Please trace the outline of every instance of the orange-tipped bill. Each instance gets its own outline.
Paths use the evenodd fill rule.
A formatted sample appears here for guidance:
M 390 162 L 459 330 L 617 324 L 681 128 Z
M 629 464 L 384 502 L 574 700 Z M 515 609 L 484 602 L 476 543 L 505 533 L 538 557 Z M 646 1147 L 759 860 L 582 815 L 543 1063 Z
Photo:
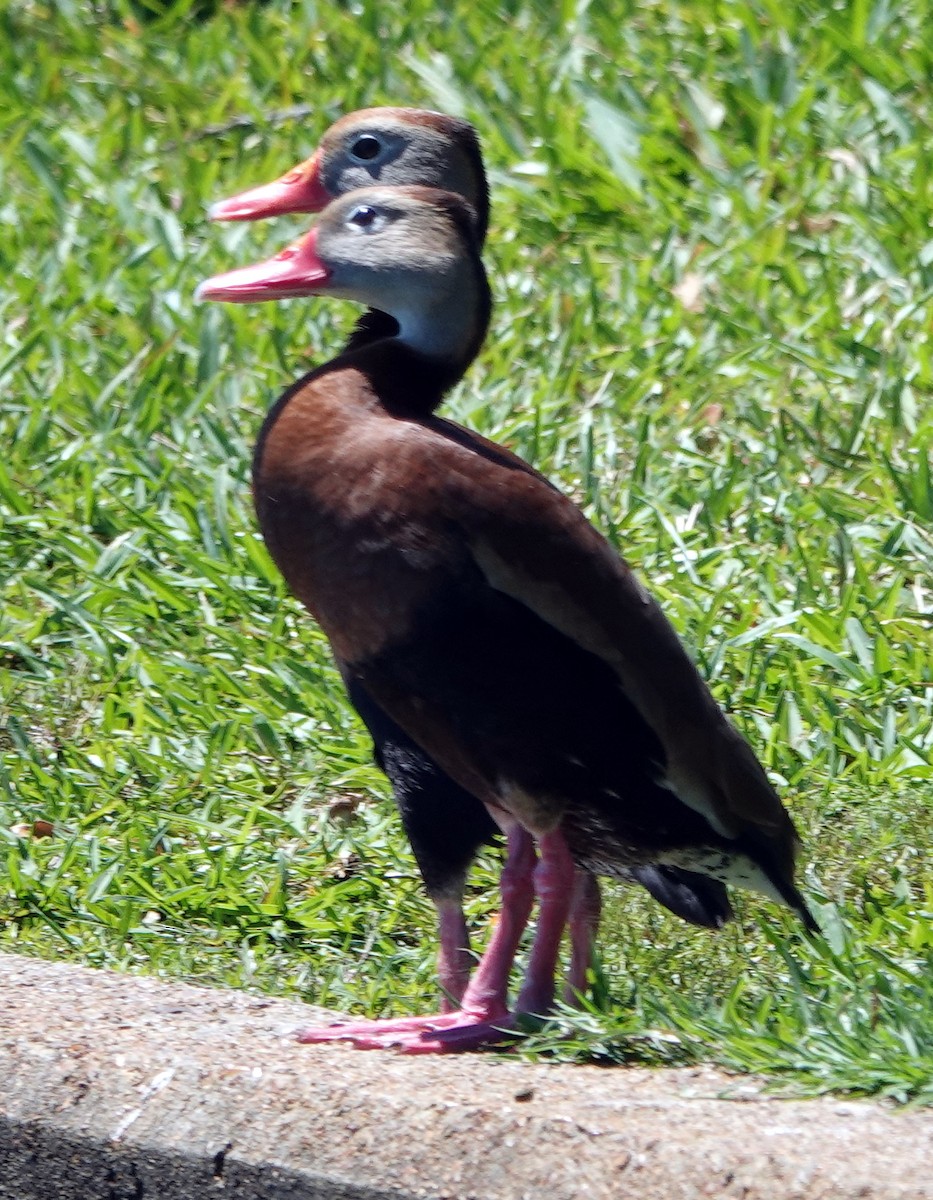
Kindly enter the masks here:
M 288 247 L 272 258 L 262 263 L 230 271 L 213 277 L 200 285 L 195 294 L 196 300 L 216 300 L 232 302 L 244 302 L 273 300 L 311 295 L 325 288 L 331 273 L 316 255 L 317 230 L 312 230 L 306 237 Z
M 214 220 L 252 220 L 293 213 L 308 213 L 322 211 L 331 198 L 322 185 L 320 178 L 319 151 L 273 182 L 251 189 L 211 206 L 209 216 Z

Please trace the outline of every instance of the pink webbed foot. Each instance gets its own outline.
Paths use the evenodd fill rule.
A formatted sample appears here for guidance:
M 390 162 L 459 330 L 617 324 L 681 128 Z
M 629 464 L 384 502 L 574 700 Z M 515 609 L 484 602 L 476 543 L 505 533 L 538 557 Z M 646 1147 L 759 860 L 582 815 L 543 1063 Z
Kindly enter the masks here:
M 503 909 L 488 946 L 458 1009 L 434 1015 L 384 1020 L 341 1022 L 331 1026 L 310 1028 L 299 1033 L 298 1042 L 308 1044 L 345 1040 L 358 1049 L 396 1049 L 403 1053 L 454 1053 L 500 1043 L 514 1037 L 515 1020 L 507 1006 L 508 975 L 532 907 L 536 856 L 531 835 L 515 824 L 508 832 L 509 851 L 501 882 Z M 459 909 L 441 910 L 442 963 L 454 964 L 451 973 L 455 987 L 459 986 L 457 955 L 466 938 Z
M 300 1043 L 313 1044 L 334 1041 L 347 1041 L 358 1049 L 393 1049 L 406 1054 L 454 1053 L 502 1043 L 514 1038 L 514 1016 L 506 1010 L 499 1012 L 465 1009 L 455 1012 L 417 1017 L 340 1023 L 325 1027 L 313 1027 L 300 1032 L 297 1039 Z
M 405 1054 L 458 1053 L 514 1040 L 529 1014 L 547 1015 L 553 1007 L 555 970 L 561 938 L 576 896 L 580 928 L 574 939 L 578 958 L 585 969 L 597 912 L 582 900 L 593 900 L 594 885 L 581 876 L 575 890 L 575 868 L 562 834 L 553 833 L 540 836 L 541 859 L 538 863 L 531 836 L 517 824 L 508 830 L 509 852 L 501 883 L 504 907 L 488 947 L 467 988 L 460 1009 L 431 1016 L 343 1023 L 305 1030 L 297 1036 L 302 1044 L 345 1041 L 360 1049 L 395 1049 Z M 509 974 L 536 892 L 540 902 L 540 916 L 524 982 L 516 1006 L 518 1016 L 509 1011 L 506 1000 Z

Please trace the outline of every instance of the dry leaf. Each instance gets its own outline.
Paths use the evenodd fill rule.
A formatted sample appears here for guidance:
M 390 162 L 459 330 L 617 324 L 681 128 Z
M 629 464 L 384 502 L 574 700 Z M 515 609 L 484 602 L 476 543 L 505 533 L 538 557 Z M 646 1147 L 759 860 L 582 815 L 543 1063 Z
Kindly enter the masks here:
M 801 224 L 804 230 L 809 234 L 817 234 L 826 232 L 835 227 L 838 222 L 838 218 L 835 214 L 828 213 L 815 216 L 805 216 L 801 218 Z
M 25 838 L 29 837 L 40 838 L 46 838 L 53 837 L 55 833 L 54 826 L 51 822 L 43 819 L 38 819 L 31 823 L 23 823 L 12 826 L 11 831 L 15 836 Z
M 697 313 L 703 311 L 705 304 L 703 293 L 705 282 L 703 276 L 695 272 L 687 272 L 678 284 L 672 288 L 672 293 L 680 302 L 686 311 Z

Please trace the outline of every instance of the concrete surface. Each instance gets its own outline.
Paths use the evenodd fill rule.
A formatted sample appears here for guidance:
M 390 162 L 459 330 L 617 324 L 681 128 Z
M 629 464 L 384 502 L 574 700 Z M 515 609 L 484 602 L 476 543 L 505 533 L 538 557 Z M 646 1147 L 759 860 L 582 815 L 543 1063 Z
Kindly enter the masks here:
M 337 1046 L 297 1046 L 292 1031 L 321 1015 L 299 1004 L 0 955 L 0 1200 L 180 1200 L 227 1195 L 243 1200 L 401 1200 L 411 1197 L 535 1200 L 694 1200 L 705 1197 L 751 1200 L 915 1200 L 933 1197 L 933 1114 L 837 1100 L 791 1101 L 765 1097 L 756 1082 L 704 1069 L 664 1070 L 532 1065 L 480 1056 L 416 1059 Z

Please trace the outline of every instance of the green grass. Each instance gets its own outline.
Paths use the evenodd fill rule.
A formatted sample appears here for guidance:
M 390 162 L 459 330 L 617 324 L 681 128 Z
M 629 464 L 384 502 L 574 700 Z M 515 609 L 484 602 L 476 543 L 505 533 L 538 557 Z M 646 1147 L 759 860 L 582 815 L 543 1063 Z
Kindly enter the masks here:
M 930 866 L 933 726 L 931 403 L 933 396 L 933 55 L 926 4 L 863 0 L 844 5 L 725 2 L 428 4 L 265 4 L 142 20 L 144 5 L 22 1 L 0 10 L 0 386 L 0 583 L 0 949 L 283 993 L 368 1015 L 421 1010 L 434 1003 L 433 918 L 365 736 L 346 704 L 321 634 L 287 596 L 256 534 L 247 487 L 250 450 L 264 410 L 287 380 L 338 348 L 351 310 L 317 302 L 233 310 L 192 304 L 200 279 L 284 245 L 302 221 L 222 229 L 205 222 L 205 204 L 291 166 L 342 111 L 392 101 L 464 112 L 480 129 L 492 175 L 494 322 L 487 349 L 447 407 L 458 419 L 514 447 L 571 493 L 650 581 L 711 683 L 779 783 L 806 840 L 804 884 L 830 936 L 809 945 L 775 906 L 741 897 L 738 921 L 716 937 L 681 925 L 640 897 L 610 885 L 595 1003 L 531 1039 L 525 1052 L 614 1061 L 711 1061 L 763 1072 L 796 1087 L 933 1101 L 933 871 Z M 496 906 L 494 853 L 475 871 L 467 904 L 479 941 Z

